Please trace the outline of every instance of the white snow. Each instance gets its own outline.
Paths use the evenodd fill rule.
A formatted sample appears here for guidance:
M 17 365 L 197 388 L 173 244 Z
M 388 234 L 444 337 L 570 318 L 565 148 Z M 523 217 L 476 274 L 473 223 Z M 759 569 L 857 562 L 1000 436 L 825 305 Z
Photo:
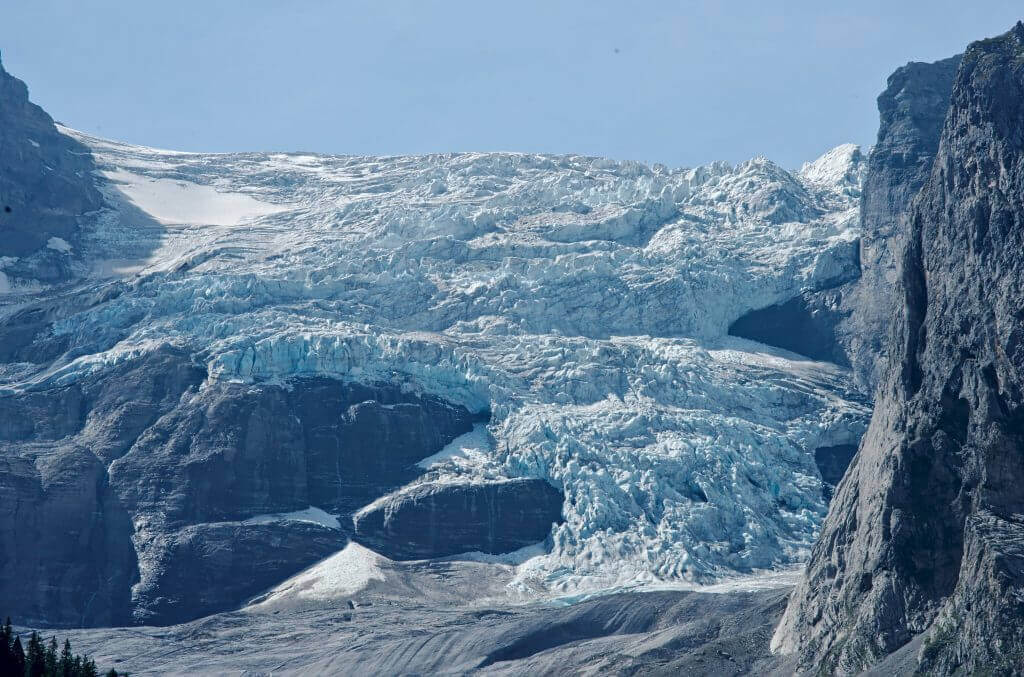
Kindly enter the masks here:
M 464 463 L 482 465 L 492 452 L 493 444 L 485 424 L 479 423 L 473 425 L 473 430 L 458 437 L 435 454 L 421 461 L 416 465 L 424 469 L 428 469 L 448 463 L 456 465 Z
M 287 210 L 289 206 L 266 203 L 245 194 L 220 191 L 213 187 L 180 180 L 147 177 L 122 170 L 104 172 L 105 176 L 137 207 L 164 224 L 198 224 L 235 226 L 255 218 Z
M 365 589 L 371 582 L 383 582 L 387 579 L 381 566 L 387 559 L 351 541 L 344 549 L 276 586 L 253 604 L 252 609 L 305 602 L 316 602 L 343 599 Z
M 72 246 L 65 240 L 59 237 L 54 236 L 49 238 L 46 246 L 49 248 L 65 254 L 72 252 Z
M 363 382 L 389 381 L 492 415 L 486 429 L 481 425 L 422 464 L 434 480 L 529 476 L 546 479 L 565 491 L 564 522 L 550 532 L 551 552 L 530 558 L 517 568 L 517 588 L 567 596 L 629 585 L 704 584 L 805 561 L 826 510 L 812 452 L 819 446 L 856 441 L 870 413 L 852 390 L 848 371 L 726 336 L 728 325 L 746 311 L 786 300 L 803 290 L 829 287 L 857 274 L 858 196 L 864 161 L 856 147 L 841 147 L 794 174 L 761 157 L 735 166 L 718 163 L 692 169 L 669 169 L 591 157 L 480 153 L 385 158 L 311 155 L 174 153 L 104 141 L 65 130 L 90 147 L 110 184 L 104 189 L 112 205 L 86 233 L 81 248 L 102 274 L 135 274 L 121 294 L 55 324 L 54 331 L 82 350 L 73 362 L 48 365 L 27 377 L 0 381 L 0 387 L 18 388 L 67 383 L 167 342 L 190 348 L 215 380 L 249 383 L 316 374 Z
M 263 524 L 290 521 L 296 521 L 313 523 L 331 529 L 340 530 L 341 526 L 338 517 L 330 514 L 319 508 L 311 506 L 305 510 L 283 513 L 257 515 L 244 521 L 243 524 Z

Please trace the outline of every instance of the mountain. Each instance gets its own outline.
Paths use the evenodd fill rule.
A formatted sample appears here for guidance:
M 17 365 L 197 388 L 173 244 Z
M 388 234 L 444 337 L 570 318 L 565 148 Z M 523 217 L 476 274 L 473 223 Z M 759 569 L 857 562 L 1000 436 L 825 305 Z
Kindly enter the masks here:
M 909 209 L 896 289 L 899 311 L 890 345 L 890 360 L 868 432 L 834 500 L 802 583 L 795 592 L 772 644 L 777 650 L 796 653 L 803 668 L 854 674 L 896 651 L 911 668 L 927 674 L 1019 674 L 1024 661 L 1024 481 L 1024 446 L 1020 302 L 1024 288 L 1024 116 L 1024 23 L 1008 33 L 970 45 L 957 69 L 934 163 Z M 928 67 L 930 83 L 940 82 L 948 68 L 942 63 Z M 908 176 L 918 176 L 925 163 L 920 154 Z M 938 119 L 936 106 L 919 120 Z M 890 197 L 911 192 L 898 185 Z
M 41 284 L 53 285 L 70 279 L 77 254 L 83 222 L 103 204 L 94 184 L 90 151 L 77 141 L 59 132 L 48 114 L 29 100 L 26 84 L 7 73 L 0 63 L 0 294 L 19 288 L 36 289 Z
M 238 606 L 356 540 L 394 559 L 441 558 L 468 552 L 500 557 L 527 545 L 531 555 L 508 572 L 507 596 L 544 599 L 655 585 L 698 585 L 804 562 L 835 484 L 867 424 L 868 399 L 841 364 L 729 336 L 729 326 L 752 311 L 858 280 L 859 195 L 866 160 L 855 146 L 842 146 L 795 172 L 763 159 L 677 170 L 580 156 L 480 153 L 384 158 L 273 153 L 207 154 L 156 150 L 97 139 L 60 126 L 38 141 L 42 153 L 81 147 L 93 170 L 80 176 L 83 194 L 97 189 L 103 204 L 83 214 L 69 240 L 75 261 L 59 284 L 10 287 L 0 299 L 0 558 L 0 601 L 25 623 L 72 626 L 177 623 Z
M 554 672 L 571 666 L 596 672 L 743 673 L 1019 674 L 1024 661 L 1024 434 L 1020 300 L 1024 291 L 1024 117 L 1024 23 L 1007 34 L 971 45 L 962 57 L 897 69 L 879 100 L 879 140 L 868 155 L 846 144 L 791 172 L 764 158 L 681 170 L 589 157 L 498 153 L 365 157 L 286 153 L 185 153 L 121 144 L 58 126 L 29 102 L 23 84 L 0 71 L 0 155 L 11 209 L 0 272 L 0 603 L 23 624 L 76 627 L 74 640 L 110 664 L 126 658 L 133 671 L 389 672 Z

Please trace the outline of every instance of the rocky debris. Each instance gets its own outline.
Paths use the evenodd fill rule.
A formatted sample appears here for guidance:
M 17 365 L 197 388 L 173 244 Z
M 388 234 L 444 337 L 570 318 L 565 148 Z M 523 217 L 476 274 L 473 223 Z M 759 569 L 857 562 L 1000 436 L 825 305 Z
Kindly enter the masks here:
M 508 553 L 543 540 L 550 534 L 552 524 L 562 522 L 563 494 L 543 479 L 520 478 L 507 480 L 458 483 L 450 481 L 416 483 L 377 501 L 354 515 L 355 540 L 392 559 L 402 560 L 441 557 L 470 552 L 497 554 Z
M 684 591 L 623 593 L 604 596 L 569 606 L 488 604 L 478 607 L 472 594 L 463 594 L 458 604 L 425 603 L 414 596 L 364 599 L 374 604 L 256 613 L 249 610 L 223 614 L 177 626 L 81 630 L 69 632 L 73 645 L 84 647 L 100 662 L 137 674 L 189 673 L 294 674 L 563 674 L 567 671 L 598 674 L 711 675 L 771 674 L 785 663 L 767 652 L 771 631 L 784 606 L 787 589 L 713 594 Z
M 100 209 L 104 202 L 94 185 L 92 155 L 87 147 L 58 131 L 51 117 L 38 106 L 29 101 L 27 88 L 23 82 L 7 73 L 0 64 L 0 293 L 7 291 L 11 283 L 26 282 L 57 283 L 71 277 L 70 258 L 79 241 L 79 229 L 85 214 Z
M 850 673 L 862 670 L 919 636 L 919 669 L 929 674 L 1017 674 L 1024 663 L 1024 460 L 1024 328 L 1019 311 L 1024 288 L 1024 44 L 1024 24 L 1019 24 L 1007 34 L 970 45 L 959 66 L 937 155 L 924 186 L 910 208 L 906 241 L 895 296 L 902 304 L 891 343 L 891 359 L 869 431 L 832 504 L 802 584 L 796 589 L 773 641 L 774 649 L 796 653 L 803 668 Z

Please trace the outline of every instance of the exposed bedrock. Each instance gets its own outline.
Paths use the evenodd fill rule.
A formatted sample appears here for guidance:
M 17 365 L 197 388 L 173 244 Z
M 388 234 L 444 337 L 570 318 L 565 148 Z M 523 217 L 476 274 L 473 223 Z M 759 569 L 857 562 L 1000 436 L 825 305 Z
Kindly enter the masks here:
M 440 557 L 475 551 L 493 554 L 507 553 L 543 540 L 549 535 L 553 523 L 562 522 L 563 494 L 543 479 L 517 479 L 467 483 L 443 482 L 424 482 L 403 489 L 377 501 L 354 516 L 355 540 L 393 559 L 404 560 Z
M 961 56 L 955 56 L 932 63 L 912 62 L 898 69 L 889 77 L 885 91 L 877 98 L 880 120 L 878 137 L 868 159 L 868 169 L 861 196 L 860 280 L 848 291 L 845 306 L 850 309 L 850 316 L 841 329 L 858 383 L 870 393 L 883 379 L 888 356 L 887 338 L 897 303 L 898 261 L 905 244 L 907 213 L 912 200 L 929 176 L 938 148 L 955 75 Z
M 850 673 L 859 671 L 918 637 L 920 670 L 927 674 L 1019 674 L 1024 661 L 1024 388 L 1024 332 L 1020 308 L 1024 290 L 1024 24 L 1019 23 L 1009 34 L 971 44 L 958 69 L 938 154 L 927 180 L 909 211 L 907 242 L 895 293 L 901 305 L 891 344 L 891 359 L 869 431 L 846 477 L 841 481 L 803 581 L 793 595 L 773 642 L 776 649 L 797 654 L 803 668 Z
M 92 155 L 86 147 L 58 131 L 49 115 L 29 100 L 25 83 L 7 73 L 0 64 L 0 259 L 11 256 L 0 271 L 0 292 L 6 291 L 8 283 L 19 279 L 47 283 L 61 282 L 70 276 L 70 255 L 77 243 L 80 222 L 84 215 L 103 206 L 101 196 L 94 186 Z
M 238 607 L 257 593 L 273 586 L 307 565 L 324 558 L 344 547 L 348 539 L 344 532 L 314 523 L 302 521 L 283 521 L 278 523 L 250 524 L 243 522 L 212 523 L 192 525 L 167 535 L 153 558 L 152 566 L 160 571 L 155 584 L 136 588 L 133 608 L 136 618 L 167 624 L 182 622 L 215 612 Z
M 327 379 L 297 379 L 285 385 L 247 385 L 210 382 L 185 350 L 164 347 L 69 385 L 0 395 L 0 604 L 21 619 L 44 625 L 93 625 L 137 622 L 168 623 L 230 607 L 345 545 L 349 530 L 276 516 L 245 524 L 250 517 L 317 509 L 343 516 L 409 482 L 423 472 L 414 465 L 473 427 L 474 414 L 438 399 L 403 392 L 396 385 L 368 386 Z

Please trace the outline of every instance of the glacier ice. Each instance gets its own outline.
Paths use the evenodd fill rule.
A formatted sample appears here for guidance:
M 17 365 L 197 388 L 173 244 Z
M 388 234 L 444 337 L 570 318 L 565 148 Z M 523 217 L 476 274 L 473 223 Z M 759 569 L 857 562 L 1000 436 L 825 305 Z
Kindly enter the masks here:
M 163 151 L 102 140 L 62 129 L 94 150 L 109 208 L 96 217 L 81 245 L 81 272 L 94 277 L 123 277 L 119 294 L 57 322 L 53 330 L 67 339 L 70 350 L 58 363 L 8 370 L 0 387 L 22 389 L 65 383 L 169 343 L 189 349 L 216 380 L 285 382 L 292 376 L 322 374 L 363 382 L 388 381 L 490 414 L 488 428 L 428 464 L 433 479 L 531 476 L 546 479 L 565 492 L 564 523 L 552 529 L 549 551 L 518 566 L 514 588 L 563 595 L 641 583 L 709 583 L 741 573 L 788 566 L 805 559 L 825 512 L 814 448 L 857 441 L 870 413 L 844 369 L 725 335 L 729 324 L 745 312 L 857 277 L 858 193 L 865 163 L 856 146 L 842 146 L 793 173 L 761 157 L 735 166 L 720 163 L 684 170 L 580 156 L 484 153 L 379 158 L 275 153 L 200 154 Z

